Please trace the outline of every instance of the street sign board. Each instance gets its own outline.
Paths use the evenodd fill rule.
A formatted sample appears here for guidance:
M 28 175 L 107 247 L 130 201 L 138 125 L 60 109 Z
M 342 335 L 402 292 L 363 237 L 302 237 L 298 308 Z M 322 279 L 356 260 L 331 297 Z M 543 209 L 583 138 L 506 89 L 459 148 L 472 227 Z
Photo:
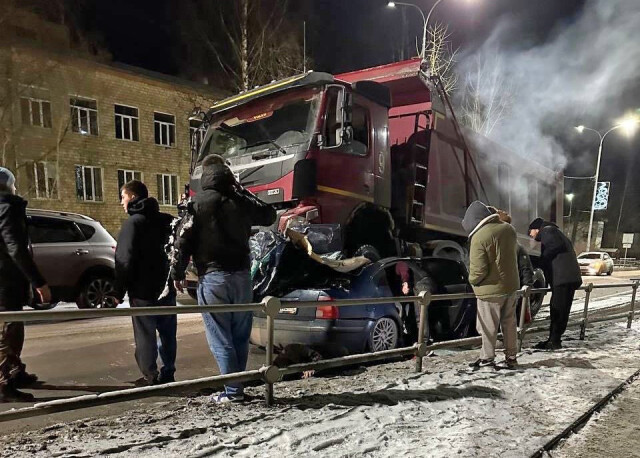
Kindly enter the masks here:
M 628 249 L 632 247 L 632 244 L 624 244 L 624 242 L 622 246 L 624 249 Z
M 624 233 L 622 237 L 622 241 L 623 245 L 627 244 L 629 245 L 633 245 L 634 235 L 633 233 Z

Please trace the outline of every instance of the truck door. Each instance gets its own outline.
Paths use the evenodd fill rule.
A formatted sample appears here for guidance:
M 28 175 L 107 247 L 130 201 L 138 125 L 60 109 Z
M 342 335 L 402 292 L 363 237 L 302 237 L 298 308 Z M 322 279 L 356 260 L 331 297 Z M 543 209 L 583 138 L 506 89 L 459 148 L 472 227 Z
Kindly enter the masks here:
M 371 115 L 371 102 L 357 94 L 354 95 L 350 117 L 343 111 L 344 101 L 347 91 L 343 86 L 328 86 L 324 105 L 325 109 L 323 132 L 323 144 L 317 157 L 317 182 L 318 198 L 322 211 L 323 221 L 344 221 L 355 207 L 362 202 L 374 203 L 375 186 L 373 143 L 374 133 Z

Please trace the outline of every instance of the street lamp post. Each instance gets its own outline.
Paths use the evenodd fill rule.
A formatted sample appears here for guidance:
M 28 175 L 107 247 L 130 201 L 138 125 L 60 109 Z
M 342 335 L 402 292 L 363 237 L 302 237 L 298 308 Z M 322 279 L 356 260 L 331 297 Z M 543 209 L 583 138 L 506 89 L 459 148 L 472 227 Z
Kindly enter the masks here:
M 566 197 L 570 204 L 569 213 L 567 216 L 567 218 L 571 218 L 572 214 L 572 204 L 574 196 L 573 192 L 568 194 L 567 193 L 565 197 Z
M 594 215 L 595 203 L 597 195 L 597 189 L 600 169 L 603 144 L 606 137 L 611 132 L 620 128 L 625 128 L 629 133 L 640 121 L 634 118 L 630 118 L 612 127 L 603 134 L 596 130 L 582 125 L 577 127 L 576 130 L 581 133 L 586 130 L 596 133 L 600 139 L 596 169 L 594 179 L 594 186 L 590 214 L 587 243 L 587 251 L 591 251 L 591 243 L 593 223 Z

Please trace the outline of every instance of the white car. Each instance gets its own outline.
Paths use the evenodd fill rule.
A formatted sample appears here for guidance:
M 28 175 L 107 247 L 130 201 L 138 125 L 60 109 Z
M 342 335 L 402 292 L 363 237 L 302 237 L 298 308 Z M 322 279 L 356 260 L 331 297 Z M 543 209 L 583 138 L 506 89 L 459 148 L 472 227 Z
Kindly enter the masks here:
M 614 264 L 608 253 L 602 252 L 586 252 L 580 254 L 577 258 L 582 275 L 600 275 L 604 274 L 609 275 L 613 274 Z

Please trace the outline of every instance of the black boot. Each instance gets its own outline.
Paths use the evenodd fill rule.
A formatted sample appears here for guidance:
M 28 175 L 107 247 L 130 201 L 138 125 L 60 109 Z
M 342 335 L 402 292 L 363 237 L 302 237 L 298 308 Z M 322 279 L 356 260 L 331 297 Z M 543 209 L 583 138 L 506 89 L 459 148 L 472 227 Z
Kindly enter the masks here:
M 33 395 L 29 393 L 25 393 L 18 390 L 10 384 L 5 384 L 0 387 L 0 402 L 33 402 L 35 399 Z
M 14 388 L 26 388 L 30 387 L 34 385 L 38 382 L 38 377 L 34 374 L 30 374 L 25 371 L 20 371 L 15 375 L 11 377 L 11 383 Z

